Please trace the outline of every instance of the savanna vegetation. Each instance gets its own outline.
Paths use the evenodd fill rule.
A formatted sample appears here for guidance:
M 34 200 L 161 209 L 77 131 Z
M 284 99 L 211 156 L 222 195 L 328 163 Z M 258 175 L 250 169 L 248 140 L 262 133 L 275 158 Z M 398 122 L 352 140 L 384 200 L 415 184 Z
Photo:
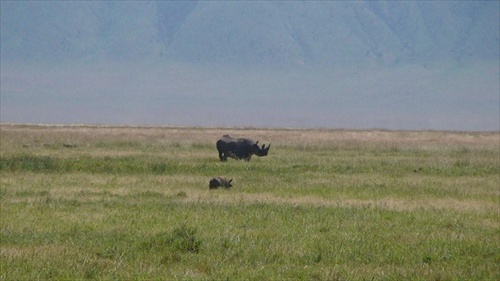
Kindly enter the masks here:
M 42 126 L 1 124 L 0 185 L 1 218 L 0 223 L 0 280 L 356 280 L 500 280 L 500 189 L 500 137 L 498 132 L 483 133 L 420 131 L 382 131 L 190 128 L 70 126 Z M 268 157 L 252 157 L 250 162 L 232 160 L 220 163 L 214 143 L 223 134 L 253 138 L 261 143 L 273 143 Z M 209 190 L 208 183 L 213 176 L 233 177 L 233 188 Z

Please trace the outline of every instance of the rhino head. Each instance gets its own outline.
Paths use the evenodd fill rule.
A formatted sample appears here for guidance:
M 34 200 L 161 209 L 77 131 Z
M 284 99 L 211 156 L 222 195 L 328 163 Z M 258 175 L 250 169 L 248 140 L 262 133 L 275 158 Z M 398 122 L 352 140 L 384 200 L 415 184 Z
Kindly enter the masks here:
M 254 144 L 253 149 L 253 153 L 258 156 L 267 156 L 270 148 L 271 143 L 266 147 L 264 143 L 260 148 L 258 145 L 258 141 Z

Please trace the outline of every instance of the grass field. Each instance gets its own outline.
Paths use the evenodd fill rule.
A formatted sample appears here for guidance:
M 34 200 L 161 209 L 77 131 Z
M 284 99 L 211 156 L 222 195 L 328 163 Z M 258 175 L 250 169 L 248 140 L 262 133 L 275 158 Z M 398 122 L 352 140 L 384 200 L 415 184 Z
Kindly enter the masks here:
M 238 129 L 8 125 L 1 124 L 0 185 L 1 215 L 0 230 L 0 280 L 7 280 L 368 280 L 500 280 L 500 136 L 498 132 L 484 133 L 417 131 L 413 132 L 382 131 Z M 250 162 L 231 160 L 220 163 L 214 143 L 223 134 L 253 138 L 261 143 L 273 143 L 268 157 L 252 157 Z M 219 174 L 234 179 L 232 189 L 209 190 L 208 181 Z

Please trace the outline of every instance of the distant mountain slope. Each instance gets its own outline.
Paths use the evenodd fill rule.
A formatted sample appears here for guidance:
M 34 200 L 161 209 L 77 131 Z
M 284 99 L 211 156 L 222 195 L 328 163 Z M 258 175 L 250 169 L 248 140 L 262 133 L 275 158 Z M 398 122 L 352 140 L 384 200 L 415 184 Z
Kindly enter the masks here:
M 478 130 L 500 130 L 499 1 L 18 1 L 0 0 L 1 91 L 0 122 L 53 123 L 151 124 L 159 125 L 360 128 Z
M 499 37 L 499 1 L 373 1 L 283 2 L 264 1 L 260 2 L 149 1 L 1 1 L 1 54 L 3 60 L 46 60 L 50 61 L 158 59 L 207 63 L 258 64 L 334 65 L 368 60 L 391 64 L 423 60 L 452 59 L 457 61 L 475 59 L 498 59 Z

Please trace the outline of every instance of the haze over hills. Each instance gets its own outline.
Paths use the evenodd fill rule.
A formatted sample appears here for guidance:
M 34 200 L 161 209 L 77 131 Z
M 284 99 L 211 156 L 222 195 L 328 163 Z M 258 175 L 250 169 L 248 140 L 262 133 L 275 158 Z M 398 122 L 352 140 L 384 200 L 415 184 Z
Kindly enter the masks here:
M 499 73 L 499 1 L 337 1 L 291 2 L 157 1 L 1 1 L 1 122 L 139 124 L 173 125 L 360 128 L 482 130 L 499 130 Z
M 498 29 L 498 1 L 480 1 L 470 2 L 448 1 L 387 2 L 370 1 L 288 2 L 264 2 L 130 1 L 123 2 L 103 1 L 2 1 L 2 59 L 28 60 L 35 59 L 47 60 L 110 59 L 166 58 L 194 62 L 248 63 L 319 64 L 334 65 L 344 62 L 357 62 L 369 59 L 395 62 L 414 62 L 447 58 L 459 60 L 471 58 L 498 59 L 499 34 Z

